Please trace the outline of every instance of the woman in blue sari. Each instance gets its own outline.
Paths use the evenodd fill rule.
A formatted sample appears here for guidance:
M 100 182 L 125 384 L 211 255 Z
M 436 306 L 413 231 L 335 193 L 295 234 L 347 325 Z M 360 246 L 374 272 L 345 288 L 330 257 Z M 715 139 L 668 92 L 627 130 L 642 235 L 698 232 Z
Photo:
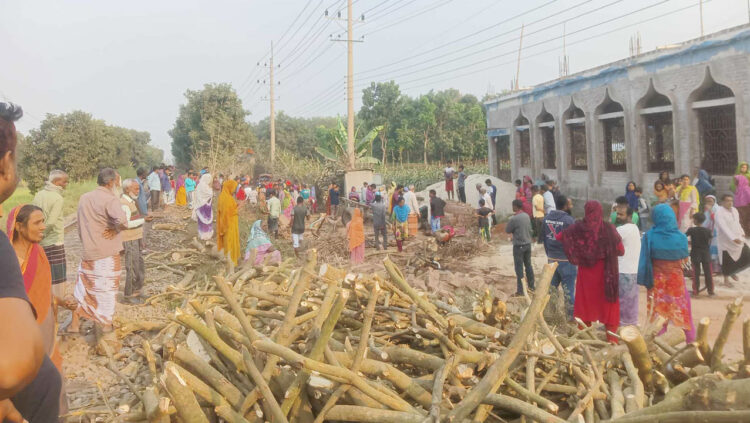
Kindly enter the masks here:
M 667 324 L 671 322 L 685 331 L 686 337 L 686 342 L 691 343 L 695 338 L 695 332 L 692 320 L 691 305 L 683 274 L 683 263 L 689 255 L 687 237 L 678 229 L 675 213 L 668 204 L 660 204 L 653 208 L 653 219 L 654 225 L 643 237 L 638 273 L 638 284 L 645 286 L 648 290 L 648 311 L 653 322 L 658 315 L 663 317 L 667 320 L 661 332 L 666 331 Z

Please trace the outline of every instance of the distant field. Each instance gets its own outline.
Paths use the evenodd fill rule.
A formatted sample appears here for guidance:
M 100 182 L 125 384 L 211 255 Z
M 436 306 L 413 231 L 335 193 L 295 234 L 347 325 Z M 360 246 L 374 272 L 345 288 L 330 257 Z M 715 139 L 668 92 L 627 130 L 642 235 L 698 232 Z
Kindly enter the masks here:
M 81 181 L 69 183 L 63 195 L 65 201 L 64 206 L 64 215 L 66 216 L 76 212 L 78 201 L 81 195 L 96 188 L 96 178 Z M 2 204 L 3 211 L 4 215 L 18 205 L 33 202 L 33 196 L 24 182 L 21 182 L 12 196 Z M 135 170 L 128 168 L 118 169 L 123 179 L 128 178 L 135 177 Z M 0 226 L 5 230 L 5 220 L 3 219 Z

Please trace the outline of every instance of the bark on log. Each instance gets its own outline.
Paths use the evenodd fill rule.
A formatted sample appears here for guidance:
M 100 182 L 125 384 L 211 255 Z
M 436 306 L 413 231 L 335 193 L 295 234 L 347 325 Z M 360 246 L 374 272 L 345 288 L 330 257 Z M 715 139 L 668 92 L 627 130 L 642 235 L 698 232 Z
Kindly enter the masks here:
M 707 411 L 689 410 L 687 411 L 668 412 L 653 416 L 631 416 L 627 415 L 621 418 L 615 420 L 611 420 L 611 423 L 708 423 L 737 423 L 750 421 L 750 410 L 722 411 Z
M 746 318 L 743 323 L 743 342 L 744 364 L 746 365 L 750 365 L 750 318 Z
M 387 257 L 383 261 L 384 266 L 388 272 L 393 283 L 405 293 L 426 313 L 442 328 L 446 328 L 448 324 L 447 320 L 441 315 L 439 314 L 435 305 L 430 302 L 424 297 L 419 295 L 417 291 L 409 285 L 400 269 Z
M 186 423 L 208 423 L 209 421 L 203 412 L 193 392 L 186 383 L 180 376 L 174 368 L 166 367 L 163 382 L 182 421 Z
M 208 363 L 188 349 L 182 346 L 178 346 L 174 357 L 181 364 L 189 370 L 193 372 L 220 394 L 235 408 L 239 409 L 243 399 L 243 394 L 227 378 Z
M 209 403 L 216 407 L 221 407 L 225 409 L 225 418 L 229 421 L 235 423 L 248 423 L 241 414 L 234 411 L 226 399 L 219 393 L 213 389 L 203 381 L 185 369 L 172 362 L 166 364 L 165 369 L 176 373 L 194 393 Z
M 616 419 L 625 414 L 625 399 L 622 391 L 621 380 L 619 376 L 614 369 L 609 369 L 607 372 L 608 380 L 610 388 L 610 398 L 611 418 Z
M 733 302 L 727 305 L 727 312 L 720 331 L 715 341 L 712 349 L 711 364 L 711 369 L 716 370 L 720 367 L 722 363 L 723 349 L 729 336 L 729 334 L 734 323 L 741 313 L 742 307 L 742 302 L 743 298 L 739 297 Z
M 697 327 L 696 333 L 696 337 L 695 342 L 698 343 L 700 351 L 706 363 L 710 363 L 711 359 L 711 350 L 710 346 L 708 342 L 708 330 L 710 323 L 710 318 L 708 317 L 701 318 Z
M 501 355 L 487 370 L 483 378 L 466 395 L 447 416 L 447 420 L 451 422 L 459 422 L 465 419 L 481 402 L 488 394 L 493 393 L 502 385 L 510 366 L 526 343 L 528 335 L 533 331 L 540 314 L 549 299 L 549 286 L 554 272 L 557 267 L 557 263 L 545 264 L 543 275 L 537 288 L 536 294 L 523 319 L 508 347 Z
M 635 403 L 638 409 L 644 408 L 645 400 L 645 387 L 633 362 L 629 352 L 624 352 L 621 356 L 621 360 L 631 381 L 632 389 L 633 393 L 632 394 L 635 400 Z
M 653 382 L 652 363 L 650 355 L 644 339 L 641 335 L 637 327 L 633 326 L 627 326 L 620 329 L 620 336 L 627 346 L 634 363 L 637 368 L 640 379 L 648 390 L 652 388 Z

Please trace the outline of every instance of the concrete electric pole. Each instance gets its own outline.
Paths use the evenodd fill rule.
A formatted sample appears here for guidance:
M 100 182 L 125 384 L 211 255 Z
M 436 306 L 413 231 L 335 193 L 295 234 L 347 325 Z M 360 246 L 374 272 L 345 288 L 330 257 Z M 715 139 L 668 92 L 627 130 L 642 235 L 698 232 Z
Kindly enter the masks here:
M 269 83 L 270 89 L 269 97 L 270 105 L 270 142 L 271 164 L 272 170 L 275 163 L 275 108 L 274 85 L 274 63 L 273 46 L 273 42 L 271 42 L 270 64 L 269 68 L 270 72 L 269 79 L 270 85 Z
M 353 93 L 353 43 L 352 0 L 347 0 L 347 89 L 347 111 L 348 115 L 347 124 L 347 143 L 348 163 L 351 170 L 355 169 L 355 164 L 356 156 L 355 151 L 354 128 L 354 116 Z

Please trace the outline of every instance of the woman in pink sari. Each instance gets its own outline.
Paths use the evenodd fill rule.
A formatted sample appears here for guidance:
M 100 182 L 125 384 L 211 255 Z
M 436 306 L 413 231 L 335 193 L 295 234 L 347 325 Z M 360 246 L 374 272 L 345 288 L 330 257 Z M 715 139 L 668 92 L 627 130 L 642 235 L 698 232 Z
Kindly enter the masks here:
M 746 234 L 750 234 L 750 184 L 744 175 L 735 175 L 734 178 L 735 185 L 734 200 L 734 207 L 738 210 L 740 223 L 745 233 Z
M 692 220 L 692 216 L 699 211 L 699 195 L 698 191 L 694 186 L 690 185 L 691 181 L 689 175 L 682 175 L 680 179 L 680 186 L 677 188 L 676 195 L 679 202 L 679 212 L 677 216 L 678 224 L 680 231 L 684 233 L 693 225 Z

